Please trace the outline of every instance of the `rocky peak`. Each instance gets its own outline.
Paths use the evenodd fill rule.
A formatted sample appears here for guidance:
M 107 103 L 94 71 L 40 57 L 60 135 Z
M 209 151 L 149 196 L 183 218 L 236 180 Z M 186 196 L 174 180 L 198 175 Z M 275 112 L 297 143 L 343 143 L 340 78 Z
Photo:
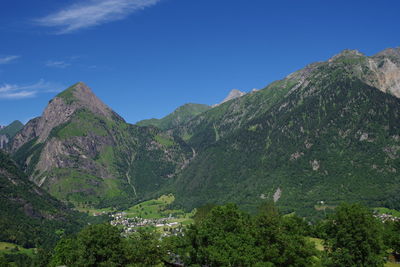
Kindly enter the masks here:
M 238 98 L 245 95 L 246 93 L 241 91 L 237 89 L 232 89 L 234 90 L 231 90 L 227 97 L 219 104 L 221 104 L 236 98 Z
M 75 108 L 73 109 L 83 108 L 87 109 L 96 114 L 111 119 L 115 113 L 96 96 L 92 91 L 86 84 L 82 82 L 78 82 L 78 83 L 70 87 L 56 96 L 57 97 L 50 102 L 60 99 L 62 99 L 64 103 Z
M 24 144 L 37 137 L 39 142 L 44 142 L 49 135 L 52 129 L 70 120 L 70 119 L 77 110 L 85 109 L 95 114 L 96 115 L 104 117 L 108 119 L 113 119 L 124 120 L 114 112 L 98 98 L 86 84 L 82 82 L 79 82 L 59 94 L 49 102 L 41 117 L 29 121 L 22 131 L 15 136 L 12 148 L 14 151 L 21 147 Z

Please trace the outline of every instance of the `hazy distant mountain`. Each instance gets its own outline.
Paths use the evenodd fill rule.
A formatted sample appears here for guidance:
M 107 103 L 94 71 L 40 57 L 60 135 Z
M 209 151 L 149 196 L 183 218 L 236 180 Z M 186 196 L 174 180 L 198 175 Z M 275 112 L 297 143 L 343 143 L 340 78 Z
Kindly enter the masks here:
M 172 113 L 161 119 L 155 119 L 143 120 L 137 123 L 137 125 L 142 126 L 149 126 L 151 125 L 159 128 L 165 130 L 174 128 L 182 124 L 186 123 L 193 118 L 198 115 L 210 109 L 212 107 L 202 104 L 198 104 L 190 103 L 182 106 L 178 108 Z

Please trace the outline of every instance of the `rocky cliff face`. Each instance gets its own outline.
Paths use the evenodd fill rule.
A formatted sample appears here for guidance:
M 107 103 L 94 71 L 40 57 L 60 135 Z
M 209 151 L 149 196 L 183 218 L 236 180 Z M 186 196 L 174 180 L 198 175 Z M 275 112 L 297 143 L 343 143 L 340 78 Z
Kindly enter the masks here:
M 370 79 L 370 85 L 376 87 L 384 92 L 392 94 L 395 96 L 400 98 L 400 47 L 395 49 L 388 49 L 381 52 L 369 59 L 369 68 L 372 72 L 369 77 Z
M 231 90 L 227 96 L 221 103 L 215 105 L 213 106 L 217 106 L 229 101 L 243 96 L 247 94 L 246 93 L 241 91 L 237 89 L 232 89 L 234 90 Z

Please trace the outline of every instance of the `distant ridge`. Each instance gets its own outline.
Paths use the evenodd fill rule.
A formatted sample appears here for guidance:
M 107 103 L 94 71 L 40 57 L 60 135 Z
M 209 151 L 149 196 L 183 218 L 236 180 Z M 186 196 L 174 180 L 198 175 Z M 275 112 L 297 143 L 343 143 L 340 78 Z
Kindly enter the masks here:
M 159 128 L 163 130 L 171 129 L 187 122 L 196 116 L 212 108 L 208 105 L 200 104 L 189 103 L 179 107 L 172 113 L 161 119 L 155 119 L 143 120 L 137 123 L 137 125 L 142 126 L 149 126 L 151 125 Z

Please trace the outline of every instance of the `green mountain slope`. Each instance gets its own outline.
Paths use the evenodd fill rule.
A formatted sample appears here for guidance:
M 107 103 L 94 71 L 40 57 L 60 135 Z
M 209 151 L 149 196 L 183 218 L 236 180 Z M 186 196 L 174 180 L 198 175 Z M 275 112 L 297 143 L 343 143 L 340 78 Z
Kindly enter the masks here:
M 38 187 L 29 181 L 26 176 L 6 154 L 0 151 L 0 240 L 15 243 L 26 247 L 49 246 L 53 245 L 63 232 L 70 233 L 78 230 L 83 225 L 82 220 L 82 216 L 78 213 L 70 210 L 60 202 Z
M 154 126 L 159 128 L 163 130 L 166 130 L 174 128 L 182 124 L 186 123 L 193 118 L 198 115 L 210 109 L 211 107 L 207 105 L 201 104 L 196 104 L 190 103 L 182 106 L 178 108 L 172 113 L 161 119 L 155 119 L 143 120 L 137 123 L 138 126 Z
M 31 120 L 12 140 L 13 157 L 35 183 L 59 199 L 68 201 L 80 206 L 108 207 L 129 205 L 167 193 L 175 193 L 176 204 L 189 209 L 211 202 L 218 203 L 235 202 L 250 210 L 266 199 L 273 199 L 285 212 L 296 211 L 302 214 L 313 214 L 318 209 L 335 206 L 342 201 L 360 201 L 372 206 L 399 208 L 400 173 L 400 49 L 389 49 L 369 58 L 355 50 L 346 50 L 325 62 L 314 63 L 259 91 L 252 92 L 212 108 L 187 105 L 161 120 L 130 125 L 97 98 L 85 84 L 78 83 L 52 99 L 41 117 Z
M 158 192 L 185 163 L 192 155 L 192 151 L 179 138 L 175 138 L 154 127 L 141 127 L 128 124 L 95 96 L 91 90 L 83 83 L 78 83 L 61 93 L 51 101 L 44 111 L 42 116 L 30 121 L 14 139 L 13 144 L 14 158 L 20 165 L 24 167 L 31 180 L 57 198 L 69 201 L 77 205 L 85 206 L 106 207 L 114 205 L 131 204 L 145 197 L 151 197 L 153 193 Z
M 313 64 L 262 90 L 223 104 L 207 112 L 175 130 L 176 134 L 187 137 L 187 142 L 197 151 L 197 156 L 174 183 L 178 202 L 187 209 L 211 202 L 218 203 L 235 202 L 250 209 L 265 199 L 275 199 L 280 207 L 287 211 L 295 210 L 309 214 L 313 212 L 315 206 L 322 201 L 327 205 L 335 205 L 343 201 L 360 201 L 373 206 L 387 206 L 399 209 L 400 177 L 398 173 L 400 169 L 400 100 L 395 97 L 397 87 L 393 87 L 400 75 L 381 81 L 376 77 L 385 77 L 385 65 L 392 64 L 398 69 L 397 61 L 381 55 L 369 58 L 355 51 L 346 51 L 324 63 Z M 374 62 L 378 66 L 382 61 L 380 69 L 375 69 Z M 386 85 L 385 89 L 372 86 Z
M 16 134 L 16 133 L 22 129 L 24 125 L 19 121 L 17 120 L 7 126 L 1 129 L 0 130 L 0 135 L 7 135 L 9 139 L 10 138 L 13 138 Z

